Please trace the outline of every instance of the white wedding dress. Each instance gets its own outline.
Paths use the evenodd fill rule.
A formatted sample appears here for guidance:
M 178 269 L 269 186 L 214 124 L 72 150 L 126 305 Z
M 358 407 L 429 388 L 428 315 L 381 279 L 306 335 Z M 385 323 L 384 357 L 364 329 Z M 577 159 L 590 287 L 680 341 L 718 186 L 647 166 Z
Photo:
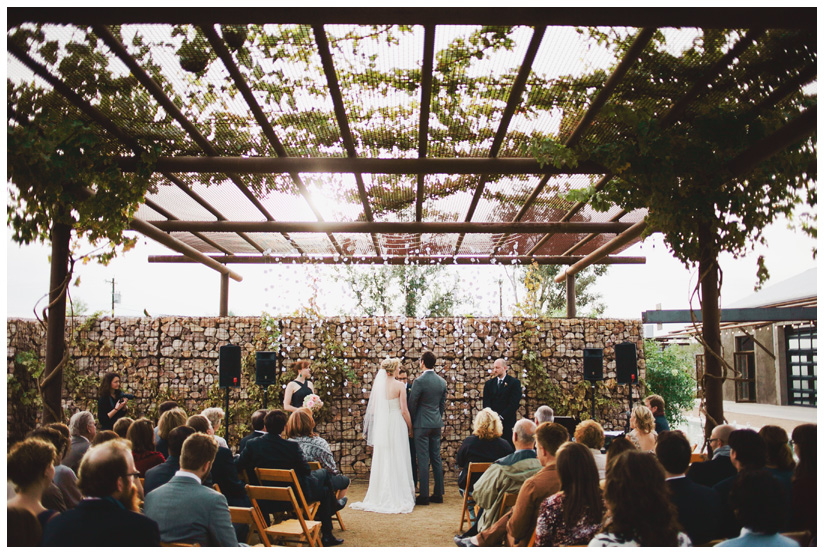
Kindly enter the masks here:
M 386 400 L 386 373 L 380 369 L 372 391 L 365 421 L 364 433 L 369 444 L 374 445 L 368 490 L 364 500 L 350 505 L 351 509 L 382 513 L 411 513 L 415 505 L 415 489 L 412 473 L 407 427 L 401 411 L 399 398 Z

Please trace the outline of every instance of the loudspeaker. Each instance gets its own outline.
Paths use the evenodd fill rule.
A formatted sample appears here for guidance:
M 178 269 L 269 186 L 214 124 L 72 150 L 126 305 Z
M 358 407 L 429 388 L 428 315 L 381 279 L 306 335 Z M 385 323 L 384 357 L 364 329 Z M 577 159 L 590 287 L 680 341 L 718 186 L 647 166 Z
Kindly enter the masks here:
M 638 378 L 636 344 L 631 342 L 625 342 L 615 345 L 616 377 L 618 384 L 638 384 Z
M 222 388 L 236 387 L 240 386 L 241 370 L 241 346 L 231 345 L 221 346 L 219 350 L 219 386 Z
M 275 375 L 277 363 L 277 352 L 256 352 L 256 385 L 261 385 L 266 386 L 274 384 L 276 377 Z
M 603 379 L 603 349 L 599 348 L 585 348 L 583 351 L 584 380 L 589 381 L 599 381 Z

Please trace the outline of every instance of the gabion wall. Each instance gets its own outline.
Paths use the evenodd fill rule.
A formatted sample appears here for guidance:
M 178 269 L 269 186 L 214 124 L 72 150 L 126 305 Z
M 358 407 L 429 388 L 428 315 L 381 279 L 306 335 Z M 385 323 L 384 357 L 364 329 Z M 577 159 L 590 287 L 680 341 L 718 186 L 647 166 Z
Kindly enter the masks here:
M 343 317 L 318 320 L 291 318 L 280 319 L 282 372 L 296 359 L 318 357 L 324 350 L 317 337 L 321 326 L 334 327 L 335 341 L 343 347 L 345 361 L 360 379 L 360 383 L 345 382 L 329 394 L 319 392 L 332 409 L 332 421 L 319 424 L 317 430 L 331 445 L 344 473 L 361 478 L 367 476 L 371 455 L 359 433 L 371 381 L 382 359 L 402 356 L 413 379 L 418 373 L 418 359 L 423 351 L 430 349 L 438 356 L 437 370 L 448 382 L 447 412 L 442 447 L 446 470 L 453 471 L 456 450 L 471 430 L 472 418 L 482 407 L 481 390 L 496 357 L 508 359 L 511 373 L 524 381 L 520 352 L 514 352 L 526 324 L 522 319 L 476 318 L 450 318 L 432 319 Z M 95 385 L 106 371 L 120 372 L 124 389 L 138 396 L 131 404 L 130 417 L 153 413 L 158 399 L 172 396 L 183 400 L 188 414 L 206 407 L 208 392 L 218 380 L 219 347 L 228 343 L 241 345 L 244 357 L 255 352 L 255 339 L 260 329 L 260 318 L 202 318 L 166 317 L 158 318 L 101 318 L 85 328 L 70 352 L 78 374 L 91 376 Z M 614 345 L 627 341 L 637 344 L 639 374 L 645 377 L 640 320 L 542 319 L 532 325 L 528 349 L 537 353 L 552 381 L 566 393 L 582 381 L 583 348 L 604 348 L 605 380 L 615 379 Z M 45 337 L 38 324 L 30 320 L 7 320 L 7 372 L 30 389 L 36 387 L 23 366 L 15 362 L 18 352 L 34 351 L 44 358 Z M 627 386 L 611 386 L 605 395 L 612 402 L 597 415 L 605 430 L 624 428 L 629 401 Z M 16 439 L 36 425 L 37 412 L 9 389 L 8 405 L 8 439 Z M 97 385 L 92 386 L 76 403 L 70 391 L 64 393 L 66 418 L 78 410 L 89 409 L 96 415 Z M 234 404 L 246 402 L 250 389 L 258 387 L 244 376 L 240 387 L 230 391 L 230 418 L 233 427 L 241 424 L 232 409 Z M 530 418 L 539 403 L 527 386 L 519 414 Z M 74 320 L 75 329 L 83 326 L 83 320 Z M 589 410 L 577 416 L 590 418 Z M 270 408 L 277 404 L 270 398 Z

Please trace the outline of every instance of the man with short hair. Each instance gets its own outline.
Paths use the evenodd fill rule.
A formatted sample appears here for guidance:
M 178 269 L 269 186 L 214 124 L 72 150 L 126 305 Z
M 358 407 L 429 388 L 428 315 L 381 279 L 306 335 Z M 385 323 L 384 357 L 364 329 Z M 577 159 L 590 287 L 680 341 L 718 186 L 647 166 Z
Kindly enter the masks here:
M 136 484 L 139 474 L 135 466 L 129 444 L 121 439 L 109 441 L 89 449 L 80 463 L 78 485 L 85 498 L 73 509 L 53 517 L 44 528 L 42 545 L 48 547 L 83 547 L 140 546 L 157 547 L 161 544 L 157 523 L 138 512 L 138 492 Z
M 669 424 L 665 416 L 665 403 L 663 397 L 653 394 L 644 399 L 645 406 L 650 410 L 654 417 L 655 425 L 655 430 L 657 434 L 663 431 L 670 431 Z
M 213 489 L 202 485 L 203 478 L 209 473 L 218 449 L 218 443 L 212 436 L 197 432 L 187 437 L 183 444 L 180 455 L 180 468 L 169 482 L 154 490 L 145 497 L 144 514 L 158 523 L 162 542 L 170 543 L 196 543 L 202 546 L 239 547 L 225 497 Z
M 685 474 L 690 463 L 691 447 L 686 437 L 679 431 L 665 431 L 658 435 L 655 451 L 659 461 L 664 468 L 671 501 L 677 509 L 679 522 L 690 538 L 693 545 L 701 545 L 719 537 L 719 526 L 722 509 L 721 501 L 717 493 L 710 488 L 693 482 Z
M 502 420 L 503 430 L 503 438 L 510 442 L 513 428 L 517 418 L 517 413 L 522 396 L 521 382 L 516 378 L 507 374 L 507 362 L 499 357 L 494 363 L 492 371 L 493 377 L 485 383 L 483 390 L 483 408 L 489 407 L 497 413 Z
M 739 429 L 731 432 L 728 439 L 730 447 L 730 461 L 738 473 L 748 470 L 758 470 L 765 467 L 767 459 L 767 446 L 764 440 L 755 430 L 747 429 Z M 721 536 L 727 538 L 739 536 L 741 526 L 736 519 L 730 501 L 730 494 L 736 479 L 736 474 L 719 482 L 712 488 L 720 497 L 723 504 L 723 510 L 721 526 Z M 777 499 L 777 503 L 785 503 L 786 499 Z
M 230 506 L 251 507 L 252 505 L 246 494 L 245 485 L 238 476 L 234 458 L 230 450 L 219 445 L 211 470 L 203 480 L 204 485 L 211 487 L 214 483 L 218 485 Z M 188 418 L 186 425 L 201 433 L 214 437 L 214 430 L 210 421 L 205 415 L 193 415 Z
M 512 440 L 516 448 L 515 452 L 498 460 L 485 471 L 474 486 L 473 495 L 477 505 L 484 509 L 476 522 L 476 529 L 480 532 L 490 527 L 499 519 L 501 503 L 506 493 L 518 493 L 525 481 L 541 470 L 542 464 L 537 458 L 537 454 L 534 450 L 536 426 L 532 420 L 522 419 L 515 424 L 512 434 Z
M 555 462 L 555 455 L 560 446 L 568 440 L 569 435 L 566 429 L 559 424 L 546 422 L 539 425 L 535 432 L 535 440 L 537 459 L 542 466 L 541 470 L 526 480 L 519 490 L 515 506 L 503 515 L 491 526 L 477 535 L 468 537 L 455 536 L 454 540 L 458 546 L 472 547 L 479 546 L 485 547 L 498 546 L 506 539 L 508 546 L 527 546 L 535 528 L 539 511 L 542 501 L 560 490 L 560 481 Z
M 266 430 L 264 428 L 264 419 L 267 413 L 267 409 L 259 409 L 252 414 L 251 421 L 253 431 L 241 439 L 239 443 L 238 454 L 243 451 L 246 445 L 250 440 L 261 437 L 266 434 Z
M 89 411 L 81 411 L 72 416 L 69 423 L 69 427 L 71 435 L 71 443 L 68 451 L 63 460 L 63 464 L 71 469 L 77 474 L 80 462 L 83 456 L 89 448 L 96 433 L 96 429 L 94 417 Z
M 545 422 L 554 423 L 554 412 L 552 408 L 546 405 L 541 405 L 543 406 L 538 407 L 534 415 L 534 421 L 537 426 Z
M 723 424 L 713 428 L 709 441 L 710 448 L 713 449 L 711 460 L 693 463 L 685 475 L 694 482 L 711 488 L 723 480 L 736 474 L 736 470 L 731 462 L 728 441 L 730 435 L 735 429 L 732 425 Z
M 332 531 L 332 514 L 343 507 L 334 499 L 335 493 L 332 487 L 327 469 L 311 471 L 303 456 L 299 446 L 296 442 L 284 439 L 280 436 L 286 425 L 288 417 L 284 410 L 272 410 L 267 413 L 265 420 L 266 435 L 248 442 L 236 461 L 237 468 L 245 470 L 251 483 L 259 484 L 253 468 L 294 469 L 306 500 L 311 503 L 319 500 L 320 504 L 316 517 L 322 524 L 322 544 L 327 547 L 342 544 L 343 540 L 334 537 Z M 262 485 L 284 485 L 276 483 L 268 483 Z
M 179 426 L 170 431 L 167 438 L 169 457 L 162 463 L 146 471 L 144 483 L 144 494 L 146 494 L 170 481 L 171 479 L 180 468 L 179 459 L 183 443 L 189 436 L 196 432 L 192 427 L 185 426 Z
M 443 419 L 446 409 L 447 384 L 443 378 L 435 373 L 436 355 L 430 351 L 425 351 L 422 355 L 420 363 L 421 375 L 414 381 L 411 391 L 408 406 L 412 422 L 419 479 L 419 493 L 415 501 L 416 505 L 427 505 L 431 503 L 443 503 L 444 485 L 441 452 L 441 438 L 444 424 Z M 429 484 L 429 471 L 431 464 L 434 478 L 433 495 L 430 497 Z

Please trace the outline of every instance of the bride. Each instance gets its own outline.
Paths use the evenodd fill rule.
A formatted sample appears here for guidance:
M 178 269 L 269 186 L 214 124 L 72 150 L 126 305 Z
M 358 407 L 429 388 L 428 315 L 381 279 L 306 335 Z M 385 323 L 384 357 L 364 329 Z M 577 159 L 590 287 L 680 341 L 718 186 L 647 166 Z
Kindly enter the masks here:
M 352 509 L 383 513 L 411 513 L 415 505 L 415 488 L 413 480 L 408 439 L 412 426 L 407 404 L 405 384 L 395 380 L 395 375 L 400 366 L 400 359 L 384 359 L 373 383 L 365 417 L 363 433 L 369 445 L 373 446 L 372 463 L 368 490 L 363 501 L 350 504 Z

